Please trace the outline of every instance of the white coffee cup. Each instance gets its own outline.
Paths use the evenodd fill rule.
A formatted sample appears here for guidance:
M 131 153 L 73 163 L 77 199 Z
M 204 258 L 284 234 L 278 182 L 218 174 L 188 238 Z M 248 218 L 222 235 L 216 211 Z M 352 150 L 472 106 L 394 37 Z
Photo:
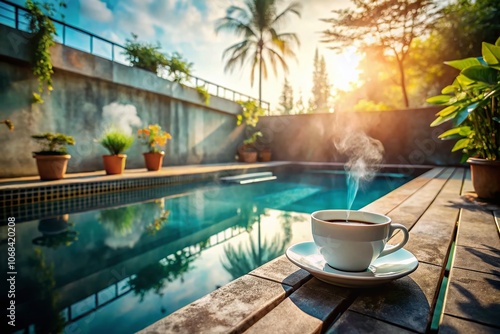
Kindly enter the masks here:
M 409 233 L 405 226 L 391 222 L 391 218 L 384 215 L 367 212 L 347 210 L 322 210 L 311 213 L 311 222 L 313 239 L 320 253 L 331 267 L 344 271 L 364 271 L 376 258 L 390 254 L 402 248 L 407 242 L 409 238 Z M 400 230 L 403 234 L 403 241 L 394 246 L 386 245 L 395 230 Z

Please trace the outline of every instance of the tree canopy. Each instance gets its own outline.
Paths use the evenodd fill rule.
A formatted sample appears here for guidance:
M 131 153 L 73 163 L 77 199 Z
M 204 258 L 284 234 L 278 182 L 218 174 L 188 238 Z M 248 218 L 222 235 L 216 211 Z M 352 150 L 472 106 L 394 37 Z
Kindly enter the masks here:
M 330 44 L 330 48 L 337 49 L 354 45 L 361 49 L 368 48 L 372 51 L 380 48 L 380 54 L 388 63 L 392 62 L 396 64 L 397 74 L 393 80 L 400 86 L 404 106 L 409 108 L 409 101 L 406 84 L 405 71 L 405 61 L 410 51 L 412 42 L 416 37 L 421 36 L 429 30 L 438 12 L 434 0 L 352 0 L 353 8 L 332 11 L 335 17 L 322 20 L 331 26 L 323 32 L 323 38 L 322 42 Z

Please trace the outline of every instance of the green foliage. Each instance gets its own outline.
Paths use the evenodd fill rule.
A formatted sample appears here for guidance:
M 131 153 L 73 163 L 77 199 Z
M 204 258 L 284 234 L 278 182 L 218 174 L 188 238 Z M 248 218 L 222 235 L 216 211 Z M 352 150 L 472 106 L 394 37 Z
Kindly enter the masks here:
M 132 33 L 132 39 L 126 39 L 125 50 L 123 53 L 133 66 L 152 72 L 159 75 L 162 70 L 166 70 L 170 79 L 176 82 L 182 83 L 188 80 L 190 75 L 193 64 L 182 58 L 180 54 L 176 52 L 170 57 L 160 52 L 161 46 L 159 43 L 155 45 L 138 41 L 138 36 Z
M 134 140 L 134 135 L 128 135 L 121 131 L 116 129 L 112 129 L 107 131 L 99 141 L 102 146 L 108 150 L 111 155 L 116 155 L 121 154 L 127 150 L 133 144 Z
M 255 128 L 259 120 L 259 117 L 265 115 L 265 110 L 258 106 L 257 102 L 254 100 L 250 100 L 246 101 L 237 101 L 242 107 L 242 113 L 237 116 L 237 125 L 245 124 L 248 127 Z
M 216 21 L 216 32 L 225 31 L 230 32 L 239 37 L 244 37 L 241 41 L 229 47 L 222 53 L 226 61 L 225 71 L 232 71 L 237 66 L 242 66 L 248 60 L 251 65 L 251 71 L 250 82 L 253 87 L 255 69 L 258 68 L 259 74 L 259 101 L 262 101 L 262 78 L 267 79 L 269 64 L 276 75 L 278 63 L 287 73 L 288 69 L 285 59 L 289 57 L 295 58 L 293 47 L 300 44 L 297 35 L 293 33 L 279 33 L 279 28 L 289 16 L 293 14 L 300 17 L 301 6 L 298 1 L 290 3 L 283 11 L 278 13 L 276 0 L 249 0 L 244 2 L 244 6 L 230 6 L 226 11 L 226 16 Z
M 283 89 L 283 90 L 279 100 L 280 110 L 279 108 L 280 113 L 285 115 L 289 115 L 293 113 L 294 105 L 293 89 L 286 77 L 284 82 Z
M 191 74 L 191 71 L 193 64 L 184 59 L 180 53 L 174 52 L 172 56 L 168 58 L 168 64 L 167 69 L 170 79 L 176 82 L 181 83 L 188 81 Z
M 356 111 L 378 111 L 391 110 L 391 108 L 384 103 L 380 102 L 376 103 L 372 101 L 364 99 L 362 99 L 354 106 L 353 110 Z
M 427 100 L 429 103 L 446 106 L 440 112 L 436 114 L 437 118 L 430 126 L 436 126 L 452 120 L 453 128 L 440 135 L 440 139 L 458 139 L 452 151 L 462 150 L 464 154 L 463 161 L 472 156 L 493 160 L 500 159 L 500 37 L 494 45 L 483 41 L 482 48 L 482 58 L 477 58 L 477 61 L 473 61 L 469 58 L 448 62 L 449 66 L 462 70 L 451 85 L 445 87 L 440 95 L 432 97 Z
M 244 146 L 249 147 L 253 147 L 253 146 L 259 137 L 262 137 L 262 133 L 260 131 L 256 131 L 258 132 L 255 132 L 248 138 L 243 142 Z
M 123 207 L 109 209 L 100 211 L 98 217 L 98 221 L 115 235 L 118 236 L 123 236 L 127 235 L 131 233 L 134 222 L 135 212 L 135 206 L 127 206 Z
M 196 89 L 199 95 L 207 106 L 209 105 L 210 101 L 210 95 L 205 87 L 206 86 L 196 86 L 195 90 Z
M 237 116 L 237 126 L 244 124 L 245 126 L 245 130 L 246 138 L 243 143 L 243 150 L 254 150 L 254 145 L 257 139 L 263 135 L 260 131 L 255 131 L 255 127 L 257 126 L 260 116 L 264 116 L 265 110 L 258 106 L 256 101 L 252 100 L 247 101 L 237 101 L 242 107 L 242 113 Z
M 132 66 L 136 67 L 158 74 L 159 69 L 168 66 L 168 60 L 164 54 L 159 51 L 161 48 L 160 44 L 154 45 L 147 43 L 139 42 L 137 35 L 132 33 L 132 39 L 126 39 L 125 47 L 125 51 L 123 53 L 128 61 L 132 64 Z
M 48 2 L 40 3 L 36 1 L 27 0 L 25 4 L 27 9 L 26 18 L 27 18 L 30 32 L 33 33 L 32 42 L 32 51 L 33 73 L 38 79 L 38 93 L 33 92 L 33 103 L 44 103 L 41 95 L 44 91 L 45 85 L 49 93 L 53 90 L 52 81 L 53 68 L 51 59 L 50 48 L 55 44 L 54 37 L 56 34 L 56 29 L 50 17 L 56 12 L 56 6 L 52 3 Z M 65 2 L 59 2 L 58 7 L 66 8 Z
M 34 153 L 38 155 L 63 155 L 67 154 L 67 149 L 66 145 L 74 145 L 76 140 L 71 136 L 59 133 L 46 132 L 48 133 L 44 133 L 30 136 L 42 147 L 40 151 Z
M 331 95 L 331 87 L 329 83 L 328 77 L 328 73 L 326 68 L 326 64 L 324 56 L 319 57 L 318 49 L 316 49 L 314 58 L 313 83 L 312 92 L 312 97 L 309 103 L 309 108 L 312 112 L 319 113 L 326 113 L 330 112 L 331 106 L 331 101 L 330 103 Z

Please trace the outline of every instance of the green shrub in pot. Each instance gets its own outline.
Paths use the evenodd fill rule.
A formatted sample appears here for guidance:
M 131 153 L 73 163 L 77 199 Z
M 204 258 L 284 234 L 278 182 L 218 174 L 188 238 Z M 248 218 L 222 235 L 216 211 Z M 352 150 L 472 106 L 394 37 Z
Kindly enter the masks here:
M 446 62 L 446 64 L 455 68 L 460 71 L 452 84 L 443 88 L 442 94 L 427 99 L 429 103 L 445 106 L 436 114 L 437 118 L 430 125 L 436 126 L 446 122 L 451 122 L 453 126 L 438 137 L 447 140 L 458 140 L 451 151 L 463 151 L 462 162 L 468 161 L 471 166 L 474 187 L 479 197 L 494 200 L 500 200 L 500 61 L 500 37 L 494 45 L 486 42 L 482 42 L 482 57 L 461 59 Z

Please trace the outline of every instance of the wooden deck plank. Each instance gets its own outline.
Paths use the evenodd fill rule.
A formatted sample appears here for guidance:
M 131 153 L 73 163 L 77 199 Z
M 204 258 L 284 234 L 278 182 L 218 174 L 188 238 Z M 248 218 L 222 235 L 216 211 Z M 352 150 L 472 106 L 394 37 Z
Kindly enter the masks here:
M 380 287 L 364 290 L 348 309 L 371 317 L 380 320 L 421 333 L 424 333 L 431 319 L 430 314 L 438 286 L 439 278 L 441 274 L 441 268 L 437 266 L 421 263 L 416 271 L 408 276 L 402 278 Z M 339 320 L 343 321 L 354 328 L 358 326 L 356 323 L 348 323 L 343 317 L 347 316 L 345 313 Z
M 487 325 L 496 327 L 500 330 L 500 271 L 496 275 L 481 273 L 475 271 L 453 268 L 450 275 L 450 285 L 448 291 L 445 309 L 445 314 L 481 323 Z
M 257 268 L 249 273 L 251 275 L 266 279 L 290 286 L 295 290 L 298 287 L 302 285 L 308 280 L 313 277 L 305 270 L 299 268 L 288 260 L 285 255 L 279 257 Z
M 468 270 L 472 270 L 489 274 L 493 274 L 500 275 L 500 249 L 490 249 L 456 246 L 454 263 L 453 264 L 453 268 L 458 268 Z M 499 295 L 500 297 L 500 290 Z
M 364 315 L 357 313 L 358 312 L 347 311 L 344 315 L 327 330 L 326 330 L 325 334 L 333 334 L 352 333 L 354 334 L 373 333 L 396 334 L 415 333 L 404 329 Z M 356 324 L 358 325 L 354 328 L 352 324 Z
M 405 248 L 414 254 L 420 262 L 428 263 L 443 267 L 453 237 L 453 233 L 458 219 L 460 209 L 450 205 L 450 201 L 456 199 L 460 194 L 462 187 L 464 169 L 457 169 L 447 182 L 435 200 L 413 227 L 410 232 L 410 238 Z M 390 243 L 399 242 L 402 236 L 398 233 Z
M 472 209 L 464 209 L 460 218 L 460 222 L 458 236 L 457 244 L 461 246 L 468 247 L 490 249 L 500 249 L 500 239 L 496 227 L 495 218 L 491 211 L 484 211 L 480 209 Z
M 375 212 L 384 214 L 388 213 L 430 181 L 439 176 L 446 168 L 439 167 L 438 168 L 434 168 L 428 171 L 416 178 L 371 203 L 361 209 L 361 211 Z
M 413 226 L 429 207 L 438 195 L 452 174 L 454 170 L 453 168 L 448 168 L 436 178 L 431 180 L 406 199 L 403 203 L 388 213 L 392 220 L 396 223 L 402 224 L 410 230 Z
M 246 331 L 243 333 L 248 334 L 258 334 L 267 333 L 271 327 L 273 334 L 290 334 L 295 333 L 299 334 L 312 333 L 320 333 L 323 322 L 319 319 L 306 313 L 298 306 L 289 299 L 286 299 L 275 308 Z
M 249 275 L 246 275 L 238 279 L 164 318 L 144 329 L 139 333 L 189 333 L 228 332 L 232 331 L 241 332 L 263 316 L 285 299 L 291 287 Z
M 355 292 L 351 289 L 347 289 L 330 285 L 313 278 L 302 286 L 297 291 L 292 293 L 287 299 L 267 314 L 249 329 L 246 333 L 263 333 L 267 331 L 271 328 L 273 333 L 286 333 L 291 334 L 318 333 L 324 322 L 331 322 L 341 311 L 345 298 Z
M 441 324 L 439 328 L 439 334 L 455 334 L 459 333 L 474 334 L 499 334 L 499 329 L 474 322 L 450 316 L 445 315 Z

